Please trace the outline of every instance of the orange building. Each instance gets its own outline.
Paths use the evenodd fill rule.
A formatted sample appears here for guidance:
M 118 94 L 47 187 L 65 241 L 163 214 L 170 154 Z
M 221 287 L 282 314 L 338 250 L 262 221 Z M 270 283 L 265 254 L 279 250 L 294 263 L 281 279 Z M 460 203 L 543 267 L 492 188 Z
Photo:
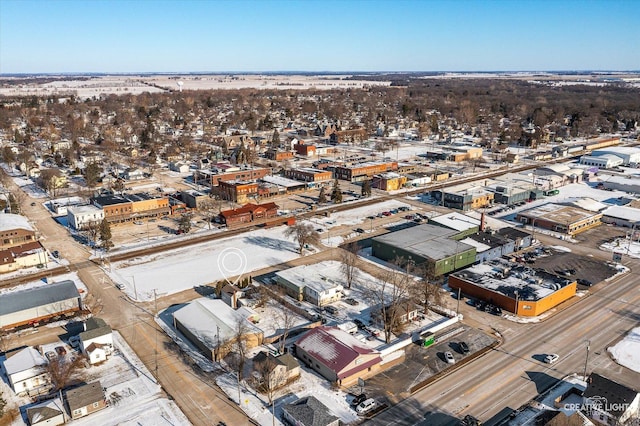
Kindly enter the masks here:
M 551 309 L 572 297 L 576 294 L 577 282 L 566 278 L 543 272 L 533 270 L 527 266 L 519 265 L 515 266 L 505 261 L 498 260 L 490 262 L 478 264 L 450 275 L 448 279 L 448 285 L 455 292 L 459 291 L 464 295 L 484 302 L 521 316 L 537 316 Z
M 259 186 L 257 182 L 233 181 L 222 181 L 213 191 L 222 199 L 242 204 L 247 203 L 250 199 L 254 199 L 258 197 L 258 188 Z
M 407 178 L 397 173 L 390 172 L 374 176 L 372 180 L 372 187 L 386 191 L 392 191 L 397 190 L 403 188 L 407 181 Z
M 288 169 L 284 171 L 284 176 L 287 178 L 299 181 L 306 182 L 324 182 L 332 180 L 332 175 L 331 171 L 322 170 L 311 168 L 299 168 L 297 169 Z
M 161 216 L 170 214 L 171 210 L 168 197 L 155 197 L 146 193 L 133 194 L 113 195 L 97 197 L 92 198 L 92 203 L 97 207 L 102 209 L 106 220 L 111 223 L 118 223 L 130 221 L 138 219 Z

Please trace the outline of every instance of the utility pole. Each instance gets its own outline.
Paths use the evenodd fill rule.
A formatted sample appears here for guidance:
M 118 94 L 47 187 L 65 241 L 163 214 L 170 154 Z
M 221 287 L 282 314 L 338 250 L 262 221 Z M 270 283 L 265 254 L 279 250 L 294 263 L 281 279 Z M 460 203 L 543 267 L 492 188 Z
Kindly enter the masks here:
M 158 326 L 156 323 L 155 328 L 155 341 L 154 356 L 155 370 L 155 374 L 156 380 L 160 381 L 159 380 L 158 373 L 158 332 L 157 328 Z M 157 289 L 153 290 L 154 294 L 155 316 L 156 318 L 158 316 L 157 297 Z
M 459 287 L 458 289 L 457 300 L 457 304 L 456 313 L 458 316 L 459 312 L 460 303 L 461 293 L 461 287 Z

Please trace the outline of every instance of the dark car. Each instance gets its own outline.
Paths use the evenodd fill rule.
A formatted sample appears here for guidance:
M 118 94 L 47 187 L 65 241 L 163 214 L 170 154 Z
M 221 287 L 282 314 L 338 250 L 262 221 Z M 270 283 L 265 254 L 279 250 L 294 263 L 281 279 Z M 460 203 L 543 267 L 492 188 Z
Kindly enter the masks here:
M 59 258 L 59 251 L 55 250 L 51 252 L 52 256 L 55 258 Z
M 351 405 L 353 406 L 356 406 L 365 401 L 367 398 L 366 394 L 363 393 L 354 397 L 355 398 L 351 401 Z
M 479 310 L 484 311 L 487 305 L 486 302 L 482 301 L 477 301 L 476 304 L 476 308 Z
M 494 315 L 502 315 L 502 311 L 500 307 L 494 306 L 492 306 L 489 312 Z
M 354 306 L 359 305 L 359 302 L 356 300 L 352 298 L 347 298 L 343 300 L 345 301 L 344 302 L 350 305 Z
M 468 345 L 466 344 L 467 343 L 462 341 L 460 342 L 459 343 L 459 348 L 462 353 L 467 353 L 470 351 Z
M 359 319 L 354 319 L 353 321 L 359 329 L 365 329 L 366 327 L 366 325 Z
M 365 231 L 365 230 L 361 228 L 357 228 L 354 230 L 358 233 L 364 233 Z
M 35 202 L 31 202 L 30 205 L 32 206 L 36 206 L 36 203 Z
M 588 280 L 584 279 L 577 279 L 577 283 L 584 286 L 591 286 L 592 284 L 592 282 Z
M 56 351 L 58 355 L 62 356 L 66 355 L 67 352 L 65 348 L 61 346 L 59 346 L 55 348 L 55 352 Z

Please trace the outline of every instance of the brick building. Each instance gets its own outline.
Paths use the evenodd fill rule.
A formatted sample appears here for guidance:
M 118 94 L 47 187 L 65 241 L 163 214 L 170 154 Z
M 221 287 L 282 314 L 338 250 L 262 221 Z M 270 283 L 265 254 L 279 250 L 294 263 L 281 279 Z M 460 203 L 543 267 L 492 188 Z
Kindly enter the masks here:
M 6 213 L 8 214 L 0 214 L 0 249 L 4 249 L 21 245 L 27 243 L 36 241 L 36 234 L 34 228 L 29 223 L 26 217 L 20 215 Z
M 216 188 L 211 190 L 222 199 L 241 204 L 246 203 L 250 200 L 258 198 L 258 188 L 259 186 L 257 182 L 239 181 L 221 181 Z
M 352 182 L 357 182 L 372 178 L 375 174 L 386 173 L 392 171 L 396 171 L 398 168 L 398 164 L 395 160 L 390 162 L 372 162 L 362 163 L 350 166 L 341 165 L 334 168 L 334 174 L 337 179 L 346 180 Z
M 120 223 L 139 219 L 163 216 L 171 213 L 169 199 L 165 197 L 155 197 L 147 193 L 114 195 L 95 197 L 91 199 L 92 204 L 99 208 L 103 209 L 105 219 L 111 223 Z
M 241 223 L 247 223 L 262 219 L 267 219 L 276 217 L 279 206 L 272 202 L 262 204 L 254 204 L 250 203 L 236 209 L 222 211 L 219 216 L 221 221 L 229 226 Z
M 289 169 L 284 171 L 284 176 L 287 178 L 299 181 L 310 183 L 320 183 L 327 182 L 332 180 L 332 175 L 331 171 L 323 170 L 312 168 L 300 168 L 296 169 Z

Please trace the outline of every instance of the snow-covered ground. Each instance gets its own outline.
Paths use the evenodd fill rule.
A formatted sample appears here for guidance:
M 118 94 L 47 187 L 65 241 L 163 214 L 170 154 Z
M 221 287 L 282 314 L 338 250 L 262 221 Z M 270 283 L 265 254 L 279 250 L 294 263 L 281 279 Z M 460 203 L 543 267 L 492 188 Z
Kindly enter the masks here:
M 640 326 L 631 330 L 627 336 L 615 345 L 608 348 L 608 350 L 616 362 L 621 365 L 639 373 L 640 373 Z
M 347 225 L 358 225 L 368 220 L 367 217 L 382 212 L 401 207 L 413 207 L 409 204 L 394 200 L 390 200 L 376 204 L 375 207 L 369 206 L 361 207 L 333 213 L 328 217 L 324 218 L 320 217 L 315 217 L 309 220 L 314 224 L 329 229 L 336 226 Z
M 133 426 L 190 425 L 189 421 L 174 402 L 163 397 L 160 386 L 120 335 L 114 331 L 113 336 L 116 353 L 104 363 L 98 366 L 93 366 L 81 372 L 83 381 L 90 383 L 99 380 L 102 386 L 106 389 L 105 396 L 109 404 L 107 408 L 82 418 L 73 420 L 74 425 L 84 426 L 99 425 L 104 426 L 129 425 Z M 12 422 L 10 426 L 22 426 L 27 424 L 24 409 L 31 404 L 30 398 L 16 396 L 3 379 L 0 383 L 0 390 L 11 407 L 22 407 L 22 416 Z
M 114 282 L 124 284 L 126 293 L 136 301 L 153 301 L 154 289 L 158 295 L 173 294 L 187 289 L 221 280 L 249 274 L 254 271 L 299 257 L 297 244 L 291 239 L 284 236 L 286 227 L 278 227 L 273 229 L 253 231 L 242 235 L 200 244 L 114 263 L 107 272 Z
M 71 272 L 64 274 L 58 275 L 39 280 L 35 280 L 16 286 L 0 288 L 0 294 L 4 294 L 14 292 L 25 290 L 33 288 L 42 287 L 55 282 L 59 282 L 67 280 L 72 280 L 75 284 L 82 296 L 86 295 L 88 290 L 86 286 L 79 277 L 76 272 Z
M 599 249 L 606 251 L 618 253 L 634 258 L 640 258 L 640 241 L 632 241 L 628 238 L 621 238 L 615 240 L 612 242 L 608 242 L 601 245 Z

